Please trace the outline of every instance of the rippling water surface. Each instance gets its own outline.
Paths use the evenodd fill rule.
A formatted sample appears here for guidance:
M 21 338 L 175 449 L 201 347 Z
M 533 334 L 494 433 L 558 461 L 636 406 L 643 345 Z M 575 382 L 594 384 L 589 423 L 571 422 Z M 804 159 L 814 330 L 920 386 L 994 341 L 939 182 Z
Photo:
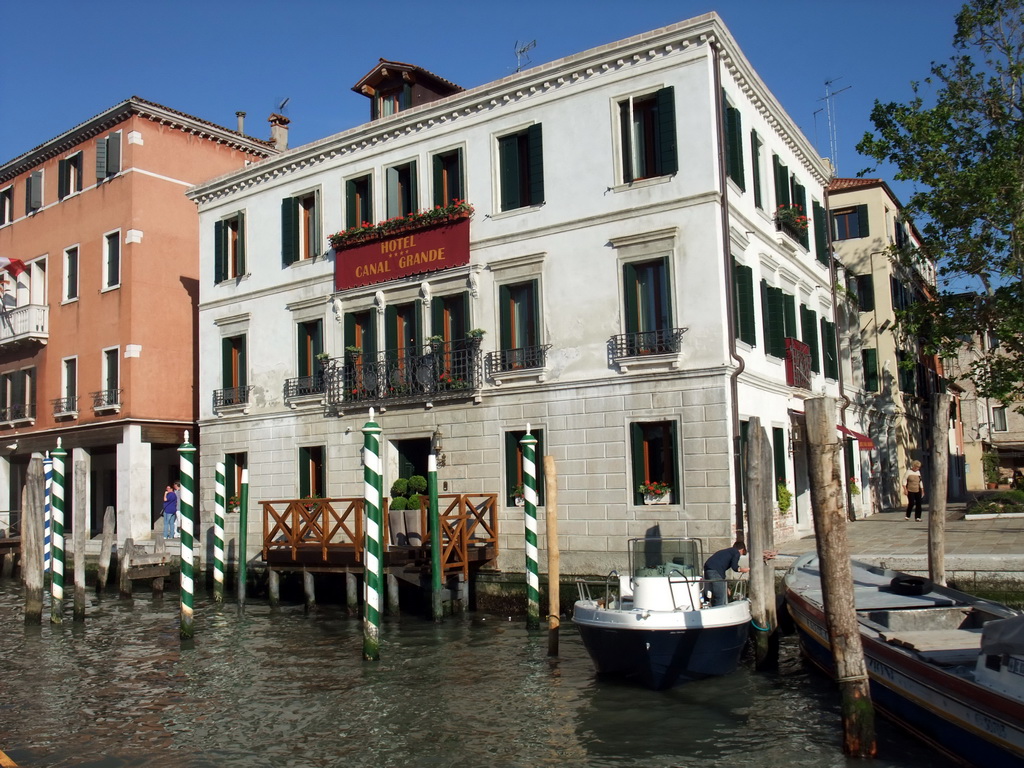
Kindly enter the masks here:
M 799 663 L 791 643 L 779 674 L 756 674 L 744 668 L 730 677 L 689 684 L 665 693 L 598 681 L 572 624 L 563 625 L 559 658 L 547 658 L 547 632 L 527 633 L 521 621 L 478 614 L 437 624 L 410 615 L 384 622 L 380 662 L 361 661 L 361 623 L 334 606 L 322 606 L 307 616 L 299 606 L 274 610 L 252 601 L 242 617 L 231 603 L 222 608 L 197 597 L 195 642 L 184 648 L 178 637 L 178 603 L 173 592 L 158 602 L 137 591 L 134 602 L 110 596 L 90 604 L 85 624 L 71 623 L 70 606 L 63 626 L 50 625 L 47 607 L 42 627 L 23 625 L 21 586 L 9 580 L 0 582 L 0 747 L 21 766 L 289 766 L 300 767 L 474 766 L 699 766 L 710 768 L 744 766 L 941 768 L 952 765 L 882 721 L 878 721 L 880 760 L 846 760 L 841 753 L 838 699 L 833 685 Z

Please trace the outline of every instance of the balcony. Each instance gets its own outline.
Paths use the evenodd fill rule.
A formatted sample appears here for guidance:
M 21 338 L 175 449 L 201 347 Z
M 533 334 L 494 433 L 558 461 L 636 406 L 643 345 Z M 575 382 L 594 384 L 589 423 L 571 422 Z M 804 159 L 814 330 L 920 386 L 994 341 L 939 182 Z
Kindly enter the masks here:
M 8 345 L 17 346 L 32 342 L 44 344 L 48 341 L 48 305 L 27 305 L 20 307 L 12 308 L 0 313 L 0 345 Z
M 36 403 L 22 403 L 20 404 L 14 404 L 5 408 L 0 408 L 0 423 L 4 423 L 14 425 L 22 422 L 26 422 L 30 425 L 34 423 L 36 416 Z
M 316 397 L 324 394 L 326 387 L 324 372 L 322 370 L 313 375 L 290 378 L 285 381 L 284 398 L 288 401 Z
M 624 359 L 663 355 L 677 355 L 681 349 L 682 337 L 688 328 L 667 328 L 655 330 L 630 333 L 617 335 L 610 338 L 608 344 L 611 358 L 616 361 L 620 361 Z
M 487 354 L 484 360 L 486 375 L 499 387 L 504 379 L 536 377 L 543 381 L 546 364 L 546 354 L 552 345 L 538 345 L 534 346 L 499 350 Z
M 409 347 L 376 355 L 349 354 L 345 360 L 333 357 L 324 368 L 328 404 L 337 407 L 355 404 L 370 406 L 406 403 L 430 403 L 434 401 L 460 399 L 475 396 L 482 383 L 482 361 L 478 342 L 460 341 L 416 347 Z
M 252 388 L 251 386 L 238 386 L 214 390 L 213 395 L 213 406 L 214 412 L 221 416 L 224 412 L 237 411 L 247 412 L 249 404 L 249 394 Z
M 120 412 L 122 389 L 111 389 L 101 390 L 89 393 L 93 400 L 93 408 L 96 413 L 115 413 Z
M 73 419 L 78 417 L 78 396 L 68 396 L 66 397 L 53 399 L 51 402 L 53 409 L 53 417 L 56 419 Z
M 805 343 L 797 339 L 786 337 L 785 341 L 785 362 L 787 385 L 793 387 L 810 390 L 811 386 L 811 366 L 810 347 Z

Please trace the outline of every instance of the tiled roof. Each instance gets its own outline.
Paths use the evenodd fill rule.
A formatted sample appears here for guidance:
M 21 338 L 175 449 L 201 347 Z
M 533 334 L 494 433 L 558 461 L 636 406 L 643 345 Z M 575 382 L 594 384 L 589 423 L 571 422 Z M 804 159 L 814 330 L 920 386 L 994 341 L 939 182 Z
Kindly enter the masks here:
M 836 178 L 829 184 L 829 191 L 836 191 L 854 188 L 866 187 L 878 185 L 884 182 L 880 179 L 850 178 Z
M 360 92 L 363 85 L 377 78 L 373 77 L 378 73 L 381 68 L 391 67 L 420 74 L 441 84 L 450 89 L 453 93 L 463 91 L 462 87 L 423 68 L 413 64 L 406 63 L 380 58 L 378 64 L 359 80 L 352 88 L 353 91 Z

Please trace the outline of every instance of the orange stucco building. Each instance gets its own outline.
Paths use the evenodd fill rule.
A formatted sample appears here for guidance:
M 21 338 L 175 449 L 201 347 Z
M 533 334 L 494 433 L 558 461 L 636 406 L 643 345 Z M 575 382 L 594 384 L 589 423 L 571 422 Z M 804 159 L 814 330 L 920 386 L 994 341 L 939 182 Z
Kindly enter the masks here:
M 23 261 L 27 269 L 19 275 L 2 272 L 2 312 L 0 316 L 0 526 L 20 509 L 26 470 L 32 453 L 52 451 L 59 441 L 67 452 L 65 510 L 73 509 L 75 467 L 84 466 L 86 506 L 91 535 L 98 532 L 107 505 L 117 510 L 118 540 L 149 538 L 164 486 L 178 477 L 177 449 L 189 429 L 193 442 L 198 411 L 196 338 L 199 270 L 197 211 L 184 192 L 191 186 L 277 152 L 272 143 L 133 97 L 0 166 L 0 256 Z

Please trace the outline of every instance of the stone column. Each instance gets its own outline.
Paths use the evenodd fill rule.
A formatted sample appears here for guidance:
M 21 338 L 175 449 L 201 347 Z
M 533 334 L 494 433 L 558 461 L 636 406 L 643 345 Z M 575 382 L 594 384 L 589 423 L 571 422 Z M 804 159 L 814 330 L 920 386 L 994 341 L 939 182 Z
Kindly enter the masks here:
M 152 539 L 152 527 L 151 520 L 154 508 L 154 501 L 152 497 L 152 453 L 150 444 L 143 442 L 140 425 L 126 425 L 122 441 L 117 447 L 117 540 L 122 541 L 128 537 L 138 541 L 147 541 Z

